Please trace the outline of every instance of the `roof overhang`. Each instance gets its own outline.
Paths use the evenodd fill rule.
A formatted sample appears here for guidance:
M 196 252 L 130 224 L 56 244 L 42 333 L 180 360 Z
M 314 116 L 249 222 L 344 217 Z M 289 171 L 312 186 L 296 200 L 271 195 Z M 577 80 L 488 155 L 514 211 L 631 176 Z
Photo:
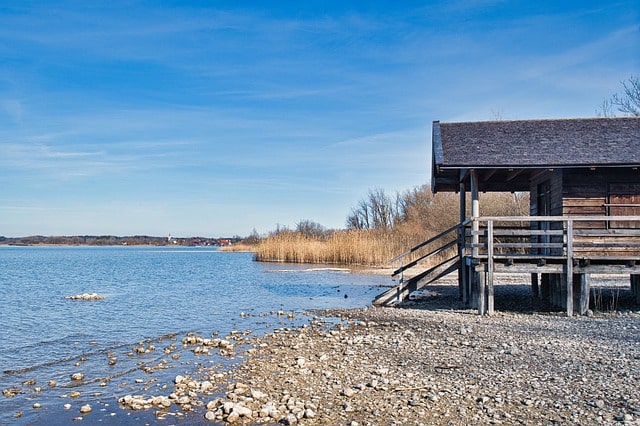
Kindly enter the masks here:
M 461 184 L 470 185 L 470 173 L 473 169 L 477 177 L 478 190 L 484 192 L 512 192 L 529 191 L 531 182 L 546 173 L 559 169 L 588 170 L 594 171 L 606 169 L 619 169 L 637 170 L 640 166 L 634 147 L 639 142 L 636 136 L 639 120 L 627 119 L 615 121 L 626 126 L 632 124 L 630 132 L 632 142 L 629 146 L 627 141 L 613 146 L 626 147 L 626 159 L 631 161 L 627 163 L 622 162 L 624 155 L 619 155 L 612 161 L 605 163 L 597 161 L 587 163 L 592 160 L 582 152 L 580 157 L 570 155 L 563 158 L 547 155 L 546 164 L 537 164 L 531 161 L 536 155 L 526 155 L 522 158 L 522 143 L 515 151 L 509 143 L 496 147 L 496 141 L 503 137 L 505 132 L 511 131 L 509 122 L 488 123 L 492 126 L 497 126 L 495 132 L 486 132 L 485 123 L 441 123 L 450 134 L 453 126 L 464 126 L 472 131 L 462 136 L 458 135 L 454 146 L 463 147 L 464 151 L 458 149 L 458 153 L 464 152 L 466 155 L 456 155 L 465 162 L 458 164 L 449 155 L 452 151 L 452 142 L 447 139 L 447 150 L 443 149 L 443 135 L 440 121 L 433 121 L 432 146 L 432 169 L 431 184 L 433 192 L 458 192 Z M 556 122 L 562 125 L 576 125 L 584 122 L 594 124 L 588 119 L 583 120 L 553 120 L 545 122 L 525 122 L 526 129 L 534 133 L 537 125 L 544 124 L 547 128 Z M 473 132 L 476 124 L 483 139 L 476 139 L 477 134 Z M 512 122 L 519 129 L 523 127 L 523 122 Z M 485 148 L 485 142 L 493 149 L 488 152 Z M 491 159 L 498 160 L 500 164 L 492 164 Z M 627 134 L 625 130 L 615 134 Z M 526 133 L 530 140 L 531 133 Z M 531 152 L 542 148 L 534 148 Z
M 455 167 L 449 166 L 440 168 L 432 174 L 432 192 L 459 192 L 461 183 L 466 185 L 466 189 L 470 187 L 470 178 L 471 170 L 475 171 L 478 181 L 478 190 L 482 192 L 525 192 L 530 190 L 531 182 L 548 173 L 552 173 L 556 170 L 577 170 L 590 171 L 595 173 L 604 169 L 612 169 L 627 170 L 631 172 L 639 172 L 640 168 L 637 164 L 610 165 L 561 166 L 545 167 L 541 166 L 523 167 L 505 167 L 501 166 L 491 167 L 475 167 L 463 166 Z

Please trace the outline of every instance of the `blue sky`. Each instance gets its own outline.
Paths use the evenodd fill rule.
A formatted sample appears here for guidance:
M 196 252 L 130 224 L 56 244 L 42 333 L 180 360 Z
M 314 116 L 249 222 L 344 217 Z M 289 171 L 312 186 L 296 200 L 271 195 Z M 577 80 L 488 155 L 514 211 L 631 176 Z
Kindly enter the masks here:
M 343 228 L 348 211 L 374 187 L 393 193 L 428 183 L 431 121 L 592 117 L 602 100 L 621 89 L 620 82 L 640 73 L 640 4 L 637 0 L 609 1 L 509 1 L 475 0 L 431 1 L 53 1 L 5 0 L 0 5 L 0 236 L 87 234 L 205 236 L 247 235 L 254 229 L 261 233 L 309 219 L 331 228 Z

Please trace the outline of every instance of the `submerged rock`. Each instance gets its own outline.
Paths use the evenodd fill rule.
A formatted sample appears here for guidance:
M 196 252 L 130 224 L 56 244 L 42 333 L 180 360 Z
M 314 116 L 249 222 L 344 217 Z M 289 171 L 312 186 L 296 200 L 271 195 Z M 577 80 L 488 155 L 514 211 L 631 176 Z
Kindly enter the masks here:
M 103 300 L 107 298 L 106 296 L 97 294 L 98 293 L 85 293 L 81 294 L 65 296 L 65 299 L 76 300 Z

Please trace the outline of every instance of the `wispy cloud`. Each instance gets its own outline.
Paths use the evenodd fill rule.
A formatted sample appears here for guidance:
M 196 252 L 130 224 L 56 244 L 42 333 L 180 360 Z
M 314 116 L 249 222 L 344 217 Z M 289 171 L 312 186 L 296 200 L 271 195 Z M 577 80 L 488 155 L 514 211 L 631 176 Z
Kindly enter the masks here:
M 220 227 L 237 222 L 238 211 L 257 209 L 261 214 L 245 217 L 271 224 L 311 211 L 335 221 L 370 187 L 404 189 L 427 182 L 431 120 L 490 119 L 493 109 L 510 118 L 590 114 L 606 91 L 610 91 L 637 66 L 637 7 L 625 0 L 610 2 L 511 2 L 498 0 L 412 1 L 391 3 L 297 2 L 254 2 L 239 4 L 172 2 L 162 5 L 128 0 L 105 3 L 35 1 L 11 3 L 0 11 L 0 139 L 0 180 L 5 206 L 52 207 L 51 219 L 34 211 L 31 222 L 61 221 L 69 226 L 98 219 L 114 227 L 115 205 L 132 225 L 165 229 L 166 223 L 202 223 L 192 211 L 214 219 Z M 20 214 L 3 210 L 3 223 L 20 223 Z M 54 210 L 62 204 L 75 207 L 78 214 Z M 145 225 L 137 216 L 154 216 Z M 245 230 L 263 226 L 259 223 L 248 223 Z

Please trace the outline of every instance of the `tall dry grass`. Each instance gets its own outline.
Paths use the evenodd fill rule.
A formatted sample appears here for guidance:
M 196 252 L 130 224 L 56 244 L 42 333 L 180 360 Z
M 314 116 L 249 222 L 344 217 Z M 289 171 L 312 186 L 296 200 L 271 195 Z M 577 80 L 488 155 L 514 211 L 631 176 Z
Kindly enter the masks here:
M 253 251 L 255 260 L 274 262 L 332 264 L 384 267 L 395 266 L 387 263 L 391 259 L 459 222 L 459 199 L 457 194 L 445 193 L 433 195 L 427 188 L 417 188 L 411 195 L 412 203 L 404 209 L 402 218 L 392 228 L 378 229 L 358 229 L 338 230 L 312 234 L 285 229 L 276 231 L 265 237 L 253 239 L 254 244 L 236 245 L 224 248 L 224 250 L 244 251 Z M 524 198 L 517 194 L 498 193 L 482 195 L 486 209 L 482 213 L 488 215 L 526 215 L 528 211 L 528 198 Z M 435 247 L 431 246 L 404 260 L 405 263 L 414 260 Z M 429 266 L 456 250 L 455 247 L 423 265 Z M 452 232 L 444 242 L 450 241 L 457 236 Z
M 411 244 L 407 236 L 391 231 L 367 230 L 343 230 L 330 232 L 326 237 L 309 237 L 292 231 L 282 232 L 263 239 L 254 247 L 255 259 L 259 261 L 271 261 L 301 263 L 316 263 L 350 265 L 377 266 L 386 265 L 388 260 L 407 248 L 407 244 Z

